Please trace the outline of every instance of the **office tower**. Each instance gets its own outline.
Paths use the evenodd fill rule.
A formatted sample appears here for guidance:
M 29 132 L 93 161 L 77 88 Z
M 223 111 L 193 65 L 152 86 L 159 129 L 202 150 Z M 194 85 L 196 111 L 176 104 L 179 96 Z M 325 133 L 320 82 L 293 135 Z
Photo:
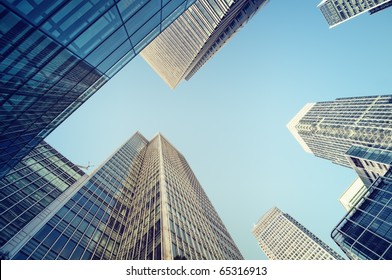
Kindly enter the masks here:
M 64 192 L 78 181 L 81 181 L 87 177 L 83 171 L 67 159 L 47 143 L 43 141 L 36 147 L 25 157 L 4 177 L 0 181 L 0 248 L 27 225 L 27 224 L 37 216 L 47 207 L 54 201 L 60 197 Z M 23 231 L 18 236 L 24 236 Z
M 351 185 L 346 190 L 341 196 L 339 199 L 339 201 L 345 209 L 345 210 L 350 211 L 351 208 L 361 199 L 363 195 L 367 190 L 366 185 L 362 182 L 361 178 L 357 177 Z
M 228 42 L 241 27 L 245 25 L 252 16 L 261 8 L 268 3 L 268 0 L 199 0 L 185 12 L 168 28 L 163 32 L 150 44 L 141 52 L 142 56 L 164 81 L 173 89 L 184 79 L 189 80 L 222 46 Z
M 158 134 L 149 142 L 140 133 L 136 133 L 85 180 L 66 190 L 61 200 L 56 200 L 49 205 L 50 211 L 45 212 L 45 217 L 41 219 L 34 219 L 24 228 L 29 229 L 29 235 L 20 237 L 16 235 L 1 249 L 12 259 L 172 259 L 183 256 L 187 259 L 242 259 L 241 255 L 215 210 L 184 158 L 162 135 Z M 12 242 L 16 238 L 19 242 Z
M 0 179 L 52 131 L 123 67 L 174 20 L 192 4 L 195 0 L 170 0 L 166 1 L 154 0 L 117 1 L 109 0 L 68 1 L 6 0 L 0 3 L 1 74 L 0 83 Z
M 312 153 L 316 156 L 332 161 L 334 163 L 351 168 L 352 167 L 346 153 L 353 145 L 365 147 L 370 147 L 381 150 L 392 151 L 392 95 L 386 95 L 382 96 L 372 96 L 345 98 L 339 98 L 334 101 L 321 102 L 305 105 L 295 117 L 288 123 L 287 127 L 306 152 Z
M 339 223 L 333 231 L 331 235 L 334 240 L 350 259 L 392 260 L 392 170 L 391 168 L 384 176 L 380 176 L 372 185 L 367 192 L 363 195 L 361 199 L 345 216 Z
M 270 260 L 326 260 L 343 259 L 342 257 L 293 218 L 276 207 L 274 207 L 262 216 L 253 229 L 253 234 L 258 242 L 259 246 Z
M 362 14 L 368 11 L 371 15 L 392 5 L 392 0 L 369 0 L 361 1 L 339 0 L 323 0 L 318 6 L 326 20 L 331 28 L 352 18 Z

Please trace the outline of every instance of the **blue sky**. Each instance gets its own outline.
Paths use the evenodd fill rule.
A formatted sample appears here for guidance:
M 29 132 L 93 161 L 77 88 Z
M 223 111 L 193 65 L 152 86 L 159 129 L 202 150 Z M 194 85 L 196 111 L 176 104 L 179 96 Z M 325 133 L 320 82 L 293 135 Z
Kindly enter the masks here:
M 97 167 L 120 145 L 138 130 L 149 140 L 159 131 L 183 154 L 221 217 L 236 243 L 246 259 L 266 259 L 251 233 L 253 225 L 266 211 L 275 206 L 288 213 L 337 251 L 341 252 L 330 238 L 330 232 L 345 214 L 343 207 L 338 203 L 338 198 L 356 177 L 354 171 L 315 157 L 304 152 L 286 128 L 286 124 L 306 103 L 330 100 L 340 97 L 391 94 L 392 51 L 392 7 L 374 15 L 364 14 L 330 30 L 317 6 L 319 0 L 306 1 L 272 0 L 211 60 L 189 81 L 182 82 L 175 90 L 171 90 L 146 63 L 140 56 L 133 60 L 48 137 L 47 141 L 76 164 L 85 165 L 89 161 Z

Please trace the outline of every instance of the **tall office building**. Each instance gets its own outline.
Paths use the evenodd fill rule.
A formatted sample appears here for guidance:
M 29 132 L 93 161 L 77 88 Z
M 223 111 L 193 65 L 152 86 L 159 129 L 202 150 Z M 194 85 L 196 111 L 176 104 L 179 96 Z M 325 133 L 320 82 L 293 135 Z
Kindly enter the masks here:
M 392 260 L 392 168 L 384 176 L 380 176 L 372 185 L 359 201 L 347 214 L 339 223 L 333 231 L 331 235 L 334 240 L 350 259 Z
M 51 1 L 29 0 L 5 0 L 0 2 L 0 40 L 1 44 L 0 107 L 0 179 L 53 130 L 113 76 L 196 0 L 169 0 L 165 1 L 155 0 L 107 0 L 67 1 L 55 0 Z
M 43 141 L 36 147 L 5 176 L 0 181 L 0 248 L 19 232 L 19 236 L 23 236 L 25 233 L 20 231 L 32 220 L 39 215 L 42 217 L 42 211 L 48 207 L 52 202 L 59 199 L 65 191 L 73 185 L 84 180 L 87 176 L 80 168 L 67 159 L 47 143 Z
M 276 207 L 274 207 L 262 216 L 253 229 L 253 234 L 258 242 L 259 246 L 270 260 L 326 260 L 343 259 L 342 257 L 293 218 Z
M 334 101 L 321 102 L 305 105 L 303 109 L 288 123 L 287 127 L 305 151 L 338 164 L 351 168 L 352 166 L 346 153 L 354 145 L 360 147 L 371 147 L 379 150 L 392 151 L 392 95 L 385 95 L 383 96 L 371 96 L 347 98 L 339 98 Z
M 392 6 L 392 0 L 366 0 L 362 1 L 340 0 L 323 0 L 318 6 L 323 15 L 331 28 L 336 26 L 352 18 L 362 14 L 368 11 L 371 15 L 388 7 Z
M 140 133 L 136 133 L 85 180 L 80 179 L 77 183 L 66 189 L 61 198 L 50 203 L 40 216 L 33 219 L 18 233 L 13 236 L 0 250 L 12 259 L 173 259 L 178 256 L 188 259 L 242 259 L 241 254 L 226 229 L 185 159 L 162 135 L 158 134 L 149 142 Z
M 228 42 L 241 27 L 245 25 L 252 16 L 261 8 L 268 3 L 268 0 L 199 0 L 184 13 L 168 28 L 141 52 L 142 56 L 157 73 L 171 88 L 175 88 L 183 79 L 189 80 L 222 46 Z

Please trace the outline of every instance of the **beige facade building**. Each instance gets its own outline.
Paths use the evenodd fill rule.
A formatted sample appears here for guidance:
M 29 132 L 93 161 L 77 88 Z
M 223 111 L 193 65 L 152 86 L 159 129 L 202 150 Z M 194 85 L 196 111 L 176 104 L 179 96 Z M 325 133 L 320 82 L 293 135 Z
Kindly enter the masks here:
M 241 27 L 260 9 L 267 4 L 269 0 L 199 0 L 175 21 L 141 52 L 142 56 L 162 79 L 173 89 L 184 79 L 189 80 L 222 46 L 226 44 Z
M 262 250 L 270 260 L 327 260 L 342 259 L 342 257 L 293 218 L 276 207 L 274 207 L 262 216 L 253 229 L 253 234 Z
M 354 146 L 363 147 L 371 147 L 381 150 L 392 151 L 392 95 L 381 95 L 377 96 L 370 96 L 343 98 L 339 98 L 333 101 L 327 101 L 308 104 L 298 112 L 288 124 L 287 127 L 304 150 L 316 156 L 329 160 L 333 163 L 352 168 L 350 161 L 346 154 L 350 148 Z

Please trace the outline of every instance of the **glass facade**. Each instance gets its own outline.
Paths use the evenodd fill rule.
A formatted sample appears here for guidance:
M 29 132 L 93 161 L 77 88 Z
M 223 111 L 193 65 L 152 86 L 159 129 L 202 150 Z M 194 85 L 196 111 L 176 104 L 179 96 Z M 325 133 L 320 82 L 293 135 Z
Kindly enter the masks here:
M 229 0 L 200 0 L 193 5 L 182 15 L 166 30 L 161 34 L 148 46 L 143 50 L 141 54 L 148 63 L 171 88 L 174 88 L 184 79 L 188 80 L 194 74 L 240 29 L 258 10 L 268 3 L 268 0 L 241 0 L 237 1 Z
M 6 243 L 15 235 L 70 187 L 86 175 L 81 170 L 44 141 L 43 141 L 35 148 L 4 177 L 0 181 L 0 249 Z
M 372 96 L 345 98 L 339 98 L 334 101 L 321 102 L 307 105 L 291 120 L 287 126 L 291 132 L 305 150 L 317 156 L 331 161 L 334 163 L 351 168 L 352 167 L 345 153 L 354 145 L 366 147 L 370 147 L 387 151 L 392 151 L 392 95 L 384 95 L 382 96 Z
M 293 218 L 276 207 L 274 207 L 261 217 L 260 219 L 254 227 L 252 232 L 262 250 L 270 260 L 341 260 L 343 258 L 321 240 L 299 223 Z
M 53 130 L 124 66 L 150 42 L 194 2 L 194 0 L 91 0 L 81 1 L 73 0 L 67 1 L 55 0 L 51 1 L 31 0 L 5 0 L 0 3 L 1 76 L 0 81 L 0 179 Z
M 37 226 L 31 237 L 9 254 L 12 259 L 173 259 L 180 256 L 189 259 L 242 259 L 242 256 L 182 155 L 164 138 L 159 134 L 149 142 L 140 133 L 136 133 L 84 182 L 54 211 L 48 215 L 48 219 Z
M 392 168 L 383 176 L 378 178 L 364 195 L 362 198 L 341 221 L 332 232 L 332 237 L 335 241 L 350 259 L 392 260 Z
M 365 0 L 361 1 L 339 0 L 323 0 L 318 6 L 323 15 L 331 28 L 335 26 L 356 16 L 368 11 L 372 14 L 388 7 L 392 5 L 392 0 Z

